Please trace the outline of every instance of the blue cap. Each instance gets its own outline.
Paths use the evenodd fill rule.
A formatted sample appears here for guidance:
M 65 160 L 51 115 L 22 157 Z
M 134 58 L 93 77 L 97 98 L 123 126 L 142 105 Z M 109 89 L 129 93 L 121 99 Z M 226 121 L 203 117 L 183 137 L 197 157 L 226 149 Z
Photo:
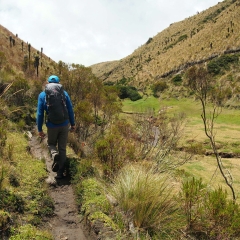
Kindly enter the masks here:
M 48 82 L 51 83 L 59 83 L 60 80 L 58 76 L 54 75 L 52 75 L 48 78 Z

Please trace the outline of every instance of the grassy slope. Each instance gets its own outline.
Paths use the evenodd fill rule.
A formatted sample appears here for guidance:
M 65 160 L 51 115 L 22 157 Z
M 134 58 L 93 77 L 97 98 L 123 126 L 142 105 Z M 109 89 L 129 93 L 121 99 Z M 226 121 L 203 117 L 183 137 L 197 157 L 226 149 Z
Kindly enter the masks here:
M 240 44 L 239 32 L 240 26 L 238 23 L 240 20 L 240 7 L 237 1 L 233 4 L 231 0 L 225 0 L 212 7 L 193 16 L 187 18 L 182 21 L 174 23 L 156 35 L 149 44 L 144 44 L 133 52 L 132 54 L 118 61 L 108 62 L 96 64 L 92 66 L 93 72 L 103 80 L 116 81 L 122 79 L 123 77 L 132 79 L 135 86 L 142 87 L 156 80 L 154 79 L 169 71 L 177 68 L 181 65 L 190 62 L 197 61 L 201 59 L 205 59 L 216 53 L 220 54 L 227 49 L 234 49 L 239 48 Z M 182 41 L 178 39 L 185 35 L 187 35 L 186 39 Z M 194 33 L 191 38 L 191 32 Z M 210 47 L 210 43 L 212 43 L 212 48 Z

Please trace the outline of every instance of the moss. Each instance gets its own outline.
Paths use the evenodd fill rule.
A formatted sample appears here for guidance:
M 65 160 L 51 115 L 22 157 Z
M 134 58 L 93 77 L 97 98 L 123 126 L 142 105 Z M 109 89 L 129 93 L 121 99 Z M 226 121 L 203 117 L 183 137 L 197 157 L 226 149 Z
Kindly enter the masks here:
M 115 224 L 111 218 L 102 212 L 101 211 L 97 211 L 93 213 L 90 216 L 90 218 L 93 222 L 97 220 L 103 222 L 105 227 L 110 227 L 111 229 L 116 231 L 119 230 L 118 226 Z
M 82 182 L 83 192 L 83 199 L 82 210 L 87 214 L 92 212 L 99 211 L 99 210 L 102 212 L 107 213 L 110 211 L 111 207 L 105 195 L 103 195 L 100 191 L 101 187 L 97 180 L 93 178 L 89 179 L 87 179 Z
M 0 231 L 5 228 L 5 227 L 10 221 L 10 215 L 9 213 L 2 210 L 0 210 Z
M 41 231 L 39 230 L 35 227 L 29 224 L 28 224 L 19 228 L 15 233 L 9 240 L 14 240 L 31 239 L 48 240 L 53 240 L 53 238 L 51 234 L 46 231 Z

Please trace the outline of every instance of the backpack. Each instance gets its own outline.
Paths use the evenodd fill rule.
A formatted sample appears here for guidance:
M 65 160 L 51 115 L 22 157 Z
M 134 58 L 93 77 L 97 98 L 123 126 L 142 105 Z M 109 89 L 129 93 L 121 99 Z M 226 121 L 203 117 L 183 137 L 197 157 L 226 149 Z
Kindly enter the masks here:
M 47 119 L 48 121 L 54 124 L 60 124 L 64 122 L 68 119 L 69 119 L 68 114 L 68 112 L 66 104 L 66 97 L 64 93 L 64 90 L 61 84 L 57 83 L 48 83 L 45 88 L 46 98 L 47 110 L 48 108 Z

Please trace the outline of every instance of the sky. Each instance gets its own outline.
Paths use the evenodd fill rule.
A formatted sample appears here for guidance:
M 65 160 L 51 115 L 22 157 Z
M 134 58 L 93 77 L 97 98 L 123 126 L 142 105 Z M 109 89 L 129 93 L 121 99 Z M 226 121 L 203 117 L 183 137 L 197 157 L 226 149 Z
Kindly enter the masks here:
M 22 40 L 31 44 L 31 46 L 39 50 L 43 47 L 43 52 L 49 57 L 57 62 L 61 60 L 66 63 L 82 64 L 87 67 L 97 63 L 115 60 L 119 60 L 129 55 L 136 49 L 147 42 L 150 37 L 153 37 L 166 28 L 172 23 L 181 21 L 216 4 L 222 0 L 43 0 L 39 1 L 27 0 L 0 0 L 0 24 L 16 35 Z

